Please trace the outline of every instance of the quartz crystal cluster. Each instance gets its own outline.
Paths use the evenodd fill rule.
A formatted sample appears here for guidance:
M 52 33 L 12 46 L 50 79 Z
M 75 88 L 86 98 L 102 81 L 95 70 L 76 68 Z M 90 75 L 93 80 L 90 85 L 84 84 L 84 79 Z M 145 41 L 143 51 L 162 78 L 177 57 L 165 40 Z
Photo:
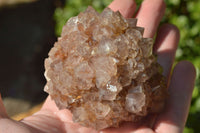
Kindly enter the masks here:
M 119 12 L 114 12 L 107 8 L 100 14 L 95 11 L 92 7 L 89 7 L 85 12 L 81 12 L 78 16 L 70 18 L 64 27 L 61 36 L 50 51 L 49 56 L 45 61 L 45 75 L 47 82 L 45 89 L 50 95 L 60 109 L 69 109 L 73 115 L 73 121 L 87 127 L 91 127 L 98 130 L 110 127 L 118 127 L 121 122 L 126 121 L 132 121 L 136 122 L 148 114 L 159 112 L 163 107 L 167 92 L 166 89 L 165 80 L 161 73 L 162 69 L 156 61 L 155 57 L 152 53 L 153 40 L 150 38 L 143 38 L 143 33 L 144 29 L 136 26 L 137 20 L 133 18 L 127 19 L 123 18 Z

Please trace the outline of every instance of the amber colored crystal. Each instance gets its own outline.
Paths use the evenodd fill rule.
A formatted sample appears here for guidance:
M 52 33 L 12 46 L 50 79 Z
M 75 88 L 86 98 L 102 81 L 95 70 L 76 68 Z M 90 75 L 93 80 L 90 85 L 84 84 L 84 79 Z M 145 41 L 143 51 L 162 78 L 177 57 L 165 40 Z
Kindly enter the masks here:
M 98 130 L 110 127 L 118 127 L 121 122 L 126 121 L 137 121 L 149 114 L 158 112 L 163 108 L 167 93 L 166 89 L 165 80 L 161 73 L 161 67 L 156 61 L 156 57 L 152 54 L 153 40 L 150 38 L 142 38 L 144 29 L 136 26 L 137 20 L 133 18 L 127 19 L 123 18 L 119 12 L 114 12 L 107 8 L 100 14 L 95 11 L 91 6 L 86 11 L 79 14 L 78 16 L 70 18 L 64 27 L 61 36 L 50 51 L 49 56 L 45 61 L 45 75 L 47 82 L 45 89 L 50 95 L 60 109 L 68 109 L 72 112 L 74 121 L 84 126 L 93 128 Z

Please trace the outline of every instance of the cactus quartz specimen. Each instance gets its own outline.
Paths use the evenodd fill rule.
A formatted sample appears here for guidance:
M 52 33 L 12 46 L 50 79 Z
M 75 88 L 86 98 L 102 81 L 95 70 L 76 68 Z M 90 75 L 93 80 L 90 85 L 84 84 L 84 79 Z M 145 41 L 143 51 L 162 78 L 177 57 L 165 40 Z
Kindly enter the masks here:
M 136 122 L 149 113 L 159 112 L 163 107 L 166 96 L 166 87 L 163 76 L 161 74 L 161 67 L 156 61 L 155 57 L 152 53 L 153 40 L 150 38 L 143 38 L 142 36 L 144 29 L 140 27 L 136 27 L 136 19 L 132 18 L 128 19 L 123 18 L 119 12 L 114 12 L 107 8 L 100 14 L 95 11 L 91 6 L 86 11 L 70 19 L 63 28 L 61 36 L 49 53 L 49 57 L 45 61 L 45 74 L 47 81 L 45 89 L 55 101 L 58 107 L 61 109 L 67 108 L 72 112 L 74 121 L 84 126 L 93 128 L 98 130 L 110 127 L 118 127 L 122 121 L 132 121 Z

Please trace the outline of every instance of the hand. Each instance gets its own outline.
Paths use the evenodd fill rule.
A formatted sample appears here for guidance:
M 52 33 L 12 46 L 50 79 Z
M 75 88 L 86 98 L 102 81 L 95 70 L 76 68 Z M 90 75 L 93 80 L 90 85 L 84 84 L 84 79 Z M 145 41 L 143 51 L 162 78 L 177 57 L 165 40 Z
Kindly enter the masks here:
M 174 26 L 169 24 L 164 24 L 159 28 L 157 36 L 154 47 L 154 51 L 158 56 L 158 62 L 163 66 L 164 70 L 163 74 L 168 78 L 169 87 L 168 87 L 170 95 L 167 101 L 166 109 L 160 114 L 156 116 L 151 116 L 148 122 L 141 126 L 137 126 L 132 123 L 127 123 L 123 124 L 120 128 L 111 128 L 103 130 L 102 132 L 109 133 L 154 133 L 152 132 L 161 133 L 182 133 L 187 117 L 190 104 L 191 97 L 194 85 L 195 77 L 195 70 L 192 64 L 186 61 L 183 61 L 177 64 L 174 69 L 172 75 L 170 75 L 175 53 L 179 40 L 179 33 L 178 29 Z M 13 133 L 11 132 L 20 133 L 67 133 L 95 133 L 98 131 L 84 127 L 72 122 L 72 117 L 71 113 L 67 110 L 59 110 L 56 106 L 54 102 L 48 97 L 41 110 L 33 115 L 24 119 L 20 121 L 16 121 L 12 120 L 7 116 L 4 108 L 0 97 L 0 132 L 7 133 Z M 154 37 L 161 19 L 163 17 L 165 9 L 165 5 L 163 0 L 144 0 L 144 1 L 135 16 L 138 20 L 138 26 L 145 27 L 144 37 Z M 132 0 L 115 0 L 108 6 L 115 11 L 119 10 L 125 18 L 132 17 L 135 12 L 136 8 L 136 3 Z

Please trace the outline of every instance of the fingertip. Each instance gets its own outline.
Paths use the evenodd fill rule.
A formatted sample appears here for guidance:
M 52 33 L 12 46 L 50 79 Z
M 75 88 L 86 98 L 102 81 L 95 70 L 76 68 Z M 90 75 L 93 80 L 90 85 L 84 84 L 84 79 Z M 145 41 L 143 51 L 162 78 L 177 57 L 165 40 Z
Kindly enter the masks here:
M 168 31 L 174 32 L 175 35 L 176 33 L 176 36 L 180 37 L 180 32 L 178 28 L 176 28 L 178 27 L 172 24 L 166 23 L 165 23 L 161 25 L 158 31 L 159 32 L 160 31 L 161 32 L 162 30 L 162 34 L 164 32 L 170 32 Z
M 135 17 L 139 20 L 138 21 L 137 25 L 145 28 L 144 37 L 154 37 L 154 35 L 156 31 L 161 19 L 162 19 L 163 15 L 164 15 L 166 6 L 164 0 L 144 0 L 141 5 Z
M 166 23 L 166 24 L 161 25 L 159 29 L 158 30 L 158 31 L 155 44 L 154 47 L 154 52 L 158 54 L 162 52 L 164 50 L 174 50 L 172 51 L 175 55 L 176 48 L 177 49 L 180 38 L 180 32 L 179 30 L 175 25 Z M 168 37 L 170 42 L 174 42 L 173 43 L 169 43 L 167 44 L 163 43 L 164 41 L 165 43 L 167 38 L 168 40 Z
M 193 90 L 194 89 L 194 85 L 196 76 L 196 70 L 194 66 L 191 62 L 184 60 L 186 61 L 181 61 L 175 66 L 174 71 L 176 73 L 178 73 L 179 77 L 183 77 L 182 76 L 188 79 L 188 83 L 192 83 L 191 84 L 193 87 L 188 88 Z M 193 92 L 191 91 L 190 91 L 191 93 Z M 186 76 L 188 77 L 185 77 Z
M 165 9 L 166 8 L 166 4 L 164 0 L 143 0 L 142 4 L 140 5 L 148 5 L 152 6 L 149 4 L 154 3 L 156 3 L 157 7 L 156 5 L 157 8 L 156 8 L 159 12 L 161 8 L 162 9 Z
M 188 96 L 187 97 L 187 100 L 191 101 L 192 92 L 194 88 L 195 81 L 196 75 L 196 71 L 194 66 L 191 62 L 184 60 L 186 61 L 181 61 L 177 64 L 176 65 L 173 71 L 171 86 L 169 89 L 169 90 L 172 94 L 175 90 L 182 93 L 179 93 L 179 95 L 181 94 L 185 95 L 184 97 Z
M 159 11 L 163 10 L 161 11 L 165 12 L 166 6 L 166 4 L 164 0 L 144 0 L 143 2 L 145 3 L 146 1 L 149 5 L 150 2 L 155 3 L 156 3 L 157 6 L 158 4 L 157 8 L 158 6 L 157 10 Z
M 185 72 L 186 72 L 186 73 L 191 75 L 193 78 L 194 80 L 196 76 L 196 70 L 194 66 L 190 61 L 184 60 L 185 61 L 180 61 L 176 66 L 175 68 L 178 69 L 182 69 L 180 70 Z
M 133 0 L 123 0 L 123 2 L 120 0 L 114 0 L 108 7 L 112 9 L 114 11 L 120 11 L 120 12 L 122 15 L 123 16 L 126 18 L 128 18 L 132 17 L 135 12 L 136 8 L 136 2 Z

